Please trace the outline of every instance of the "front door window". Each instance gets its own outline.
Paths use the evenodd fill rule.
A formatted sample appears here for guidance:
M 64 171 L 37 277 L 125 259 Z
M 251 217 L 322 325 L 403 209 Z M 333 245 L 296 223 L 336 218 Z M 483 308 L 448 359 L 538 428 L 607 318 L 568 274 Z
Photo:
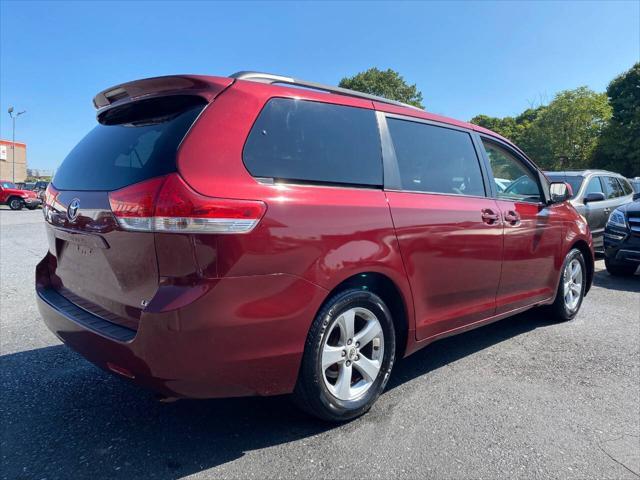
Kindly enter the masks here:
M 508 151 L 491 142 L 483 140 L 484 147 L 487 153 L 494 178 L 498 198 L 506 199 L 516 201 L 534 202 L 537 203 L 543 200 L 537 177 L 537 176 L 527 168 Z

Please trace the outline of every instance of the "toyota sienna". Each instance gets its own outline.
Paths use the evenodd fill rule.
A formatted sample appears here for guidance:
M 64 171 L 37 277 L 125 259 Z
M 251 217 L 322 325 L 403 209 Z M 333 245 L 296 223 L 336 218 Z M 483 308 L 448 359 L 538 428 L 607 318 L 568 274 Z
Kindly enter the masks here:
M 49 249 L 35 271 L 38 306 L 46 324 L 62 341 L 100 367 L 171 398 L 203 398 L 292 393 L 298 406 L 324 419 L 343 422 L 366 412 L 385 388 L 395 361 L 435 341 L 539 306 L 548 318 L 563 321 L 575 317 L 593 279 L 593 247 L 588 225 L 569 202 L 570 192 L 565 183 L 551 183 L 517 146 L 489 130 L 374 96 L 282 76 L 243 71 L 230 77 L 180 75 L 139 80 L 109 88 L 94 97 L 98 125 L 68 154 L 47 190 L 44 211 Z M 518 181 L 518 189 L 500 188 L 495 178 L 507 184 Z

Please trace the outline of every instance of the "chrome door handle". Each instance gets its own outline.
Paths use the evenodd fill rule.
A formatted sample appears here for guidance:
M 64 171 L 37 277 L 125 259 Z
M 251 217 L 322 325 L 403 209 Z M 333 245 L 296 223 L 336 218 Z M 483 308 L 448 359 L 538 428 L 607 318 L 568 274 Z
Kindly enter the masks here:
M 484 223 L 491 225 L 498 223 L 499 219 L 499 215 L 495 213 L 494 212 L 493 210 L 486 208 L 488 209 L 483 209 L 481 212 L 482 219 Z
M 517 225 L 520 221 L 521 217 L 518 213 L 512 210 L 509 211 L 504 213 L 504 218 L 505 222 L 511 225 Z

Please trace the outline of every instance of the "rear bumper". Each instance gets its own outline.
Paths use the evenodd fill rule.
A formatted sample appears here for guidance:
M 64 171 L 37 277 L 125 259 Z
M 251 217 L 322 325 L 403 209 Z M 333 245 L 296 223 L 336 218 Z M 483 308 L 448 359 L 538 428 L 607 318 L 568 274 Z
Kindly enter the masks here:
M 45 324 L 60 340 L 102 369 L 119 374 L 142 386 L 166 396 L 176 397 L 207 398 L 253 395 L 272 395 L 290 393 L 294 388 L 309 326 L 327 291 L 298 277 L 278 274 L 228 278 L 204 281 L 199 285 L 187 287 L 161 287 L 143 314 L 137 331 L 118 327 L 81 309 L 51 290 L 48 280 L 48 262 L 46 256 L 36 269 L 36 284 L 38 307 Z

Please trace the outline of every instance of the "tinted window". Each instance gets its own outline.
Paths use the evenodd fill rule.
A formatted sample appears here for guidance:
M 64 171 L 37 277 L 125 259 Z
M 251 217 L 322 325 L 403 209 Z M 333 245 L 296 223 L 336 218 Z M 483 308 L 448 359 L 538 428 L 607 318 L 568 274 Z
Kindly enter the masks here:
M 3 188 L 9 189 L 13 189 L 17 188 L 16 185 L 11 182 L 3 181 L 1 184 Z
M 114 190 L 143 180 L 176 171 L 175 157 L 179 144 L 203 107 L 199 105 L 178 113 L 153 121 L 140 120 L 132 123 L 113 125 L 98 125 L 69 153 L 56 173 L 53 182 L 56 188 L 64 190 Z
M 599 177 L 592 177 L 588 184 L 586 189 L 585 192 L 585 196 L 591 193 L 603 193 L 604 195 L 604 190 L 602 186 L 601 181 Z
M 382 186 L 382 167 L 381 148 L 375 113 L 371 110 L 307 101 L 280 98 L 270 100 L 261 112 L 252 129 L 246 143 L 243 156 L 246 167 L 253 176 L 259 177 L 328 183 Z
M 584 177 L 577 175 L 568 175 L 548 173 L 546 175 L 548 179 L 552 182 L 565 182 L 570 184 L 573 193 L 572 198 L 578 193 L 584 180 Z
M 387 120 L 397 158 L 402 188 L 406 190 L 453 194 L 484 196 L 485 192 L 479 162 L 469 134 L 457 130 L 397 119 L 390 118 Z
M 602 177 L 605 185 L 607 198 L 614 198 L 624 196 L 624 192 L 615 177 Z
M 621 185 L 625 195 L 630 195 L 633 193 L 633 189 L 627 180 L 625 179 L 618 178 L 618 180 Z
M 503 189 L 497 188 L 498 197 L 512 200 L 538 202 L 542 199 L 542 197 L 536 174 L 528 168 L 517 158 L 512 153 L 501 147 L 489 141 L 483 140 L 483 144 L 489 158 L 490 164 L 496 183 L 501 182 L 507 186 Z

